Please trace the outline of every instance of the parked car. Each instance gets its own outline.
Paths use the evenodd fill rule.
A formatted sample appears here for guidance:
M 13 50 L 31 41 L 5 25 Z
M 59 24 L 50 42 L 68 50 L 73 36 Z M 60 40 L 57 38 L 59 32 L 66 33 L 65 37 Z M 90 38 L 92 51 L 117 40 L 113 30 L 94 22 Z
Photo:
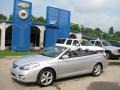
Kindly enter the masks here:
M 107 67 L 107 62 L 106 58 L 105 58 L 103 53 L 99 53 L 91 51 L 78 51 L 80 52 L 74 51 L 75 52 L 69 50 L 71 49 L 65 47 L 55 46 L 54 47 L 50 47 L 46 49 L 45 49 L 40 53 L 36 55 L 24 56 L 26 57 L 19 58 L 14 61 L 11 66 L 10 70 L 12 77 L 13 78 L 21 82 L 27 82 L 25 83 L 32 82 L 36 82 L 41 86 L 47 86 L 51 84 L 57 79 L 68 77 L 85 74 L 90 73 L 95 76 L 99 76 L 103 70 Z
M 80 49 L 85 50 L 96 51 L 103 52 L 106 50 L 104 48 L 96 46 L 93 46 L 88 40 L 84 40 L 80 41 L 79 39 L 65 38 L 60 38 L 62 39 L 58 39 L 56 43 L 56 46 L 62 46 L 70 48 L 71 50 L 75 50 Z
M 108 41 L 104 40 L 97 39 L 99 40 L 92 40 L 90 41 L 93 45 L 103 47 L 105 50 L 106 55 L 108 59 L 116 58 L 117 60 L 120 56 L 120 48 L 115 46 L 112 46 Z
M 108 42 L 113 46 L 120 47 L 120 43 L 117 41 L 113 41 L 109 40 Z

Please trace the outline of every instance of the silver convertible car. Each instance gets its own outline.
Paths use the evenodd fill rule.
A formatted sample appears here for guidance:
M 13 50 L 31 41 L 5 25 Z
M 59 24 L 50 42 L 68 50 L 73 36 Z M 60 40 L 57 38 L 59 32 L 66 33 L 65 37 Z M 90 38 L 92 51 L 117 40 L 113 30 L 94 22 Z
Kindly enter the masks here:
M 27 83 L 32 82 L 36 82 L 41 86 L 47 86 L 51 84 L 57 79 L 68 77 L 85 74 L 90 73 L 95 76 L 99 76 L 103 70 L 103 69 L 107 67 L 107 61 L 103 53 L 99 53 L 91 51 L 81 51 L 83 50 L 70 51 L 69 48 L 62 47 L 58 46 L 53 46 L 55 47 L 52 47 L 45 49 L 38 54 L 37 55 L 25 56 L 21 58 L 19 58 L 13 62 L 10 68 L 10 73 L 11 71 L 12 78 L 17 79 L 15 80 Z

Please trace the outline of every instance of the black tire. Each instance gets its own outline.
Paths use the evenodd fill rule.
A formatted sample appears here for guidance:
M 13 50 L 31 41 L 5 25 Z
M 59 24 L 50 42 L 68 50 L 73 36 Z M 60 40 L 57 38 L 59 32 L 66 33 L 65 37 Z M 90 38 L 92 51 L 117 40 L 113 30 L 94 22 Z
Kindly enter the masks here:
M 99 76 L 102 72 L 102 65 L 99 63 L 95 65 L 93 69 L 92 74 L 94 76 Z
M 106 52 L 106 57 L 107 59 L 111 59 L 112 57 L 112 53 L 110 52 Z
M 44 69 L 41 71 L 40 72 L 38 75 L 37 80 L 37 84 L 42 87 L 48 86 L 52 84 L 53 83 L 55 79 L 55 75 L 53 71 L 54 70 L 48 69 Z M 47 75 L 48 74 L 50 75 Z M 42 82 L 42 80 L 43 80 L 43 81 Z

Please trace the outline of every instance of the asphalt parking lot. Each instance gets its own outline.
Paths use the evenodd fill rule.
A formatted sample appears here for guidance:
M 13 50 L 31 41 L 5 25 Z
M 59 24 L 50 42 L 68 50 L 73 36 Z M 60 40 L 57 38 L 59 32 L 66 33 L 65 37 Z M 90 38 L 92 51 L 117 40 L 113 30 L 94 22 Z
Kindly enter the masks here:
M 107 69 L 99 76 L 98 77 L 94 77 L 89 75 L 85 75 L 69 78 L 58 80 L 52 85 L 47 87 L 42 87 L 42 88 L 37 85 L 33 83 L 29 84 L 21 83 L 14 80 L 12 80 L 11 75 L 9 69 L 11 62 L 12 64 L 13 58 L 3 58 L 5 59 L 0 59 L 0 90 L 120 90 L 120 60 L 111 60 L 109 61 L 109 65 Z

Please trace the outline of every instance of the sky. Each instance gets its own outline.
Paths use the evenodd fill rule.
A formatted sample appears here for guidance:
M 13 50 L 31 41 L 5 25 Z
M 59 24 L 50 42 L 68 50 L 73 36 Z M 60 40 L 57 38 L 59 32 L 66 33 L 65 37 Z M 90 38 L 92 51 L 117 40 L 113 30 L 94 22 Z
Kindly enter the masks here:
M 71 22 L 81 24 L 86 27 L 95 28 L 99 27 L 102 31 L 108 32 L 109 28 L 112 26 L 113 26 L 115 31 L 120 31 L 120 0 L 25 0 L 23 1 L 28 1 L 32 2 L 32 6 L 33 6 L 32 10 L 32 14 L 35 16 L 44 16 L 46 19 L 46 7 L 49 6 L 55 7 L 63 9 L 70 11 L 71 11 Z M 14 0 L 0 0 L 0 13 L 2 13 L 7 16 L 8 16 L 13 13 L 13 6 Z

